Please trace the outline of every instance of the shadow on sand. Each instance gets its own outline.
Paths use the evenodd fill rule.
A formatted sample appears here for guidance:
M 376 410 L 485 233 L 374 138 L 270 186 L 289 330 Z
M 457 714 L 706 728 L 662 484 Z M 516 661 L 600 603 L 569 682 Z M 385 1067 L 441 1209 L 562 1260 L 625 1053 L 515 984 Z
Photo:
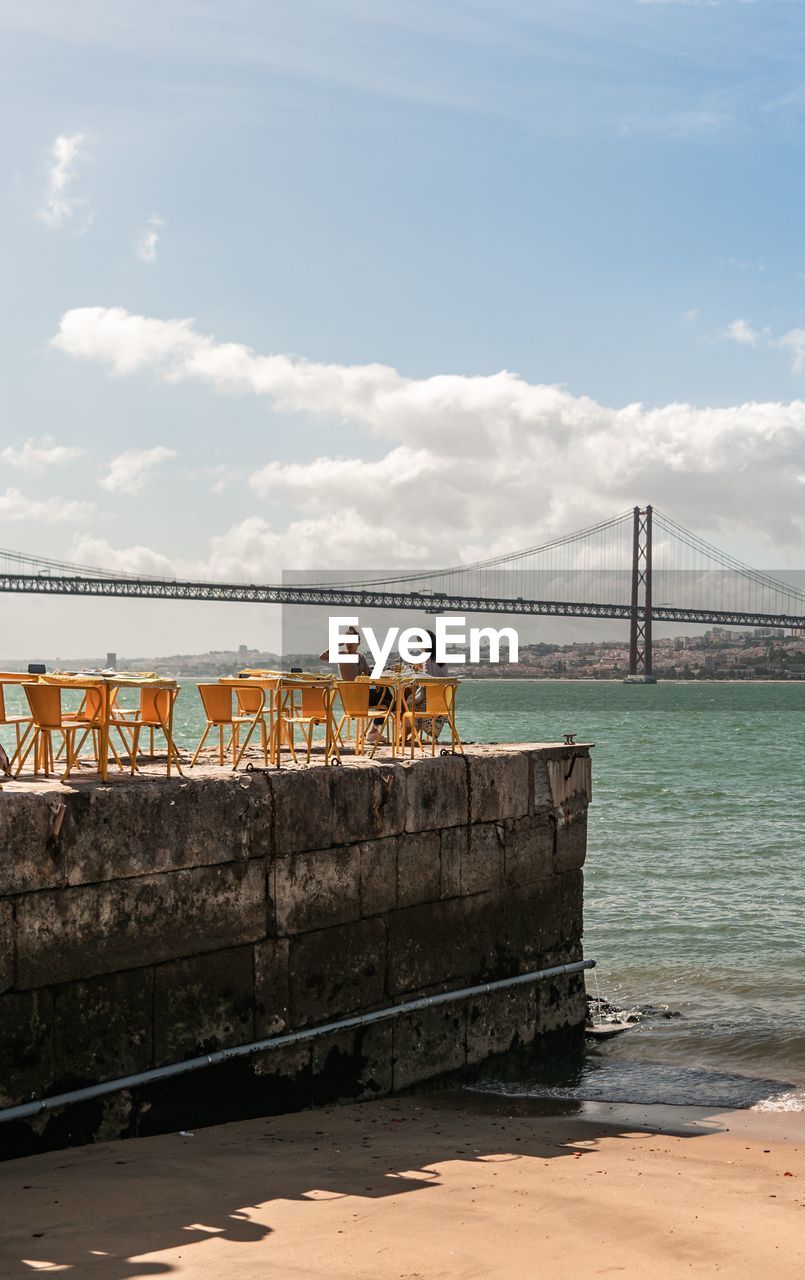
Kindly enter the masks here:
M 706 1125 L 706 1109 L 684 1112 L 668 1108 L 629 1115 L 625 1108 L 518 1099 L 454 1092 L 338 1107 L 231 1124 L 185 1136 L 178 1134 L 102 1144 L 21 1159 L 0 1166 L 0 1195 L 5 1223 L 0 1258 L 1 1277 L 72 1273 L 83 1280 L 119 1280 L 171 1274 L 176 1267 L 146 1256 L 181 1247 L 184 1269 L 192 1275 L 186 1251 L 214 1238 L 246 1245 L 269 1241 L 272 1201 L 297 1201 L 311 1204 L 311 1233 L 325 1227 L 315 1203 L 349 1196 L 367 1200 L 426 1193 L 443 1180 L 437 1166 L 449 1161 L 485 1163 L 526 1157 L 546 1162 L 595 1154 L 598 1139 L 659 1133 L 693 1138 L 722 1127 Z M 270 1243 L 260 1252 L 260 1275 L 273 1273 Z M 258 1259 L 248 1253 L 243 1264 L 253 1266 Z M 261 1221 L 253 1220 L 259 1205 Z

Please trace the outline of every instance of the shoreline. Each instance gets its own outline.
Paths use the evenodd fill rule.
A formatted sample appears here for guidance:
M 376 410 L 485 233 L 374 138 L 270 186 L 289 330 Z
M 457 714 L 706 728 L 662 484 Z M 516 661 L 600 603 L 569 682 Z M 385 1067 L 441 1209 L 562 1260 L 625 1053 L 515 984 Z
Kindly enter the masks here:
M 453 1091 L 340 1106 L 198 1130 L 50 1153 L 0 1164 L 0 1195 L 9 1207 L 4 1256 L 18 1268 L 2 1275 L 57 1268 L 96 1280 L 167 1273 L 196 1280 L 251 1280 L 266 1275 L 374 1280 L 436 1280 L 456 1276 L 532 1280 L 537 1257 L 540 1274 L 574 1280 L 609 1273 L 630 1277 L 727 1274 L 742 1280 L 762 1274 L 793 1280 L 805 1267 L 805 1121 L 792 1125 L 790 1116 L 690 1108 L 584 1104 L 581 1112 L 550 1114 L 543 1105 Z

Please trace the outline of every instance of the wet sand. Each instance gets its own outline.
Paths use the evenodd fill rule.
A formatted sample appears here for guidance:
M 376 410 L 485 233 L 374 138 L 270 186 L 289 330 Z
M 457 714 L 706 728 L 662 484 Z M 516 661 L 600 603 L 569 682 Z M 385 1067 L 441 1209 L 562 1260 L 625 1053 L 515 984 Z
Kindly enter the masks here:
M 592 1277 L 769 1276 L 782 1280 L 805 1275 L 805 1119 L 802 1114 L 712 1113 L 699 1109 L 587 1105 L 572 1114 L 546 1114 L 543 1106 L 464 1092 L 339 1107 L 150 1138 L 102 1144 L 0 1164 L 2 1218 L 1 1277 L 72 1274 L 85 1280 L 162 1276 L 223 1280 L 298 1280 L 309 1277 L 348 1277 L 352 1280 L 437 1280 L 441 1277 L 570 1280 Z

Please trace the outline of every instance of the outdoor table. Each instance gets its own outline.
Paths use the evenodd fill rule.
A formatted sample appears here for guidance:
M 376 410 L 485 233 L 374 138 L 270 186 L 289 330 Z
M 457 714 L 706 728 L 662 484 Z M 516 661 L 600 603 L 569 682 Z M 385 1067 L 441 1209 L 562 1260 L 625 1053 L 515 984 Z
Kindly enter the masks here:
M 98 690 L 101 694 L 101 711 L 99 728 L 99 773 L 102 781 L 108 781 L 108 771 L 111 727 L 117 722 L 112 717 L 113 691 L 124 688 L 140 689 L 147 687 L 167 690 L 169 695 L 167 716 L 163 715 L 157 699 L 157 712 L 167 745 L 167 776 L 171 777 L 171 766 L 174 761 L 178 774 L 182 774 L 178 751 L 173 738 L 173 716 L 175 699 L 180 687 L 176 681 L 170 678 L 139 673 L 97 672 L 56 672 L 38 676 L 39 681 L 65 689 Z

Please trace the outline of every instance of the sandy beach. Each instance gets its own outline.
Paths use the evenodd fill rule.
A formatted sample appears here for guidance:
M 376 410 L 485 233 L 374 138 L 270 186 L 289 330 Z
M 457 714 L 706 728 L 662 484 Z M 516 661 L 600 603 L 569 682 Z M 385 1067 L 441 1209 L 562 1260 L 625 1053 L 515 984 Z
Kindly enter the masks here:
M 3 1206 L 2 1277 L 72 1273 L 84 1280 L 112 1280 L 163 1275 L 229 1280 L 342 1277 L 376 1280 L 544 1276 L 564 1280 L 593 1276 L 654 1276 L 800 1277 L 805 1270 L 805 1128 L 801 1115 L 588 1105 L 574 1114 L 547 1115 L 535 1104 L 463 1092 L 350 1105 L 143 1139 L 108 1143 L 8 1162 L 0 1166 L 0 1200 Z

